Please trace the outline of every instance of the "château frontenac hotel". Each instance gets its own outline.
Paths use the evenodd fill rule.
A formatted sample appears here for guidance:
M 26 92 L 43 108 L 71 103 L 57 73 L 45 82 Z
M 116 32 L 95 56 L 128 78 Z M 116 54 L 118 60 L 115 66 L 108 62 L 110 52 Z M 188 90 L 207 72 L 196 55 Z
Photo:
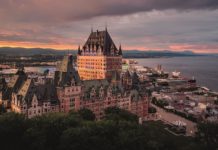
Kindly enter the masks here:
M 144 90 L 136 73 L 131 73 L 128 71 L 122 71 L 122 50 L 121 45 L 117 48 L 106 28 L 105 31 L 97 31 L 95 32 L 91 31 L 90 35 L 83 46 L 79 46 L 77 56 L 77 61 L 73 60 L 73 55 L 65 55 L 63 59 L 57 66 L 54 77 L 53 79 L 43 78 L 43 82 L 38 83 L 28 77 L 23 67 L 19 68 L 17 73 L 11 77 L 10 82 L 6 83 L 2 77 L 0 80 L 0 103 L 2 103 L 11 111 L 23 114 L 29 118 L 52 112 L 62 112 L 67 113 L 72 110 L 78 111 L 83 108 L 87 108 L 94 112 L 98 120 L 104 117 L 104 112 L 105 108 L 111 107 L 115 106 L 129 111 L 137 115 L 143 119 L 147 118 L 149 102 L 147 93 Z M 78 62 L 76 67 L 74 62 Z

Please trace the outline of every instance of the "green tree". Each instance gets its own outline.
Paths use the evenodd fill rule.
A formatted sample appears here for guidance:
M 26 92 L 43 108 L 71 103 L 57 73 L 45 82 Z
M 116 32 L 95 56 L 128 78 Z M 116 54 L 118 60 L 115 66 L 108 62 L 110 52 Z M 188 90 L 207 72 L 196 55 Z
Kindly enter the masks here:
M 148 113 L 156 113 L 157 111 L 155 107 L 149 107 L 148 109 Z
M 199 123 L 197 127 L 198 129 L 197 136 L 205 146 L 208 149 L 213 150 L 217 150 L 218 148 L 218 125 L 217 123 L 205 122 L 203 123 Z
M 0 147 L 1 145 L 0 149 L 8 149 L 6 150 L 15 149 L 22 149 L 22 146 L 24 146 L 23 141 L 21 140 L 27 127 L 27 125 L 25 117 L 22 115 L 17 114 L 13 113 L 6 113 L 1 115 L 0 116 Z
M 108 120 L 113 120 L 117 122 L 120 121 L 125 120 L 123 121 L 138 122 L 138 118 L 137 115 L 133 114 L 130 112 L 126 110 L 118 108 L 119 107 L 109 107 L 105 109 L 105 119 Z
M 25 135 L 26 147 L 29 149 L 50 149 L 55 150 L 59 144 L 61 133 L 62 135 L 63 130 L 67 129 L 68 128 L 68 124 L 66 124 L 66 119 L 67 115 L 62 113 L 50 113 L 52 114 L 47 114 L 42 116 L 36 117 L 33 118 L 29 120 L 30 124 L 30 126 L 27 130 Z
M 0 115 L 6 112 L 6 110 L 2 104 L 0 104 Z
M 81 117 L 82 119 L 90 121 L 94 121 L 96 118 L 94 113 L 90 110 L 86 108 L 83 108 L 79 110 L 78 113 Z
M 213 125 L 199 127 L 199 135 L 197 139 L 190 137 L 176 136 L 165 130 L 166 126 L 160 121 L 148 121 L 141 125 L 137 124 L 137 117 L 127 111 L 114 107 L 105 110 L 106 118 L 100 121 L 89 121 L 82 119 L 78 112 L 70 112 L 69 114 L 57 113 L 48 114 L 30 119 L 27 119 L 22 115 L 11 113 L 7 113 L 0 115 L 0 149 L 3 150 L 26 149 L 31 150 L 96 150 L 100 149 L 103 150 L 116 150 L 120 149 L 131 150 L 142 150 L 146 149 L 153 150 L 191 150 L 196 149 L 200 150 L 205 149 L 215 149 L 217 144 L 217 126 L 213 124 Z M 206 141 L 204 148 L 201 143 L 205 142 Z M 198 142 L 199 139 L 204 142 Z M 209 132 L 207 129 L 209 126 Z

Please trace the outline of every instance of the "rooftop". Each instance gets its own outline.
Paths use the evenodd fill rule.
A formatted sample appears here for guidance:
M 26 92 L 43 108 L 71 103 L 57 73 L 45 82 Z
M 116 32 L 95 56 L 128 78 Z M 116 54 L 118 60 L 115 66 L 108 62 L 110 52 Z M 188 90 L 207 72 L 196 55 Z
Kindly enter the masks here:
M 79 46 L 78 52 L 78 55 L 83 55 L 98 54 L 107 55 L 117 56 L 122 55 L 121 45 L 118 50 L 117 48 L 107 30 L 107 29 L 103 31 L 98 31 L 98 30 L 95 32 L 92 31 L 89 36 L 86 42 L 82 48 L 82 51 Z

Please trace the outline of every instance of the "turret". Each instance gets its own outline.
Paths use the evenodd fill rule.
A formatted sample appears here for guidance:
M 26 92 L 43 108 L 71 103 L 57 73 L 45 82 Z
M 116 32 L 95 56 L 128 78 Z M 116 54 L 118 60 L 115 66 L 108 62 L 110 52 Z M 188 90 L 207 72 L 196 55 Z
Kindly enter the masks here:
M 79 44 L 78 51 L 78 55 L 81 55 L 81 51 L 80 46 Z
M 122 51 L 121 44 L 120 44 L 118 52 L 118 55 L 122 55 Z

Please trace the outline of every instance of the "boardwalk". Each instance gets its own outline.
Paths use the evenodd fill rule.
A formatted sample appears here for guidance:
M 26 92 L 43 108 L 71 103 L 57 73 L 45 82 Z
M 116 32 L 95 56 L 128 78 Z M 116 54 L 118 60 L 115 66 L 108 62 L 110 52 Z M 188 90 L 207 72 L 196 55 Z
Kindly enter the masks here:
M 163 121 L 173 123 L 174 121 L 178 121 L 179 120 L 186 123 L 187 125 L 187 131 L 186 135 L 189 136 L 194 136 L 194 135 L 197 130 L 196 125 L 197 124 L 184 118 L 174 114 L 166 111 L 163 109 L 156 106 L 151 103 L 151 106 L 155 107 L 157 110 L 157 114 L 159 119 Z

